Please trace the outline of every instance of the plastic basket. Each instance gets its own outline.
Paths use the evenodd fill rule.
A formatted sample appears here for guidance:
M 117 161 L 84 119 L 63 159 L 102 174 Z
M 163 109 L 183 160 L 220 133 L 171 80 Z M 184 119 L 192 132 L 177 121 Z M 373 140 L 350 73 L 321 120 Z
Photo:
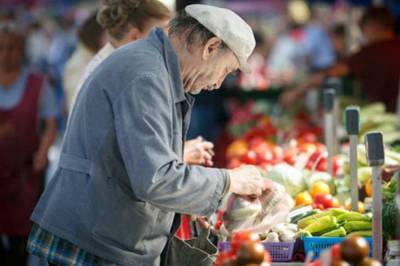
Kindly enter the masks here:
M 291 261 L 293 254 L 294 250 L 295 242 L 262 242 L 263 245 L 266 251 L 267 250 L 270 254 L 271 258 L 273 262 L 284 262 Z M 218 247 L 219 251 L 225 251 L 230 249 L 230 243 L 225 241 L 221 241 L 218 243 Z
M 270 254 L 273 262 L 284 262 L 291 261 L 293 255 L 295 243 L 294 241 L 292 242 L 263 242 L 263 244 L 265 248 Z
M 306 237 L 303 239 L 304 243 L 304 248 L 306 256 L 311 250 L 313 253 L 313 259 L 315 259 L 319 258 L 321 252 L 325 249 L 327 249 L 331 247 L 336 244 L 341 243 L 344 239 L 345 241 L 345 237 Z M 372 254 L 372 238 L 370 237 L 366 237 L 364 238 L 368 241 L 370 248 L 370 257 Z

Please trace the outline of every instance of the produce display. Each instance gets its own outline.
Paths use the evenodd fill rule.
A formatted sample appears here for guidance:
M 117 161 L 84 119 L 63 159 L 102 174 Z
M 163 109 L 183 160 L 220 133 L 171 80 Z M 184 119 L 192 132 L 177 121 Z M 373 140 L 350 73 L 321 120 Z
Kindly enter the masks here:
M 266 180 L 278 188 L 274 196 L 268 190 L 259 198 L 230 195 L 219 216 L 217 231 L 226 248 L 221 250 L 216 265 L 268 265 L 271 261 L 304 261 L 309 252 L 314 252 L 312 258 L 317 259 L 308 265 L 321 265 L 318 259 L 322 252 L 330 252 L 334 255 L 331 265 L 382 265 L 377 261 L 367 257 L 371 255 L 373 225 L 371 207 L 373 193 L 372 178 L 372 169 L 368 164 L 365 145 L 360 143 L 357 148 L 357 169 L 359 196 L 358 211 L 351 211 L 350 186 L 349 147 L 346 139 L 338 149 L 340 154 L 333 156 L 333 170 L 332 175 L 327 172 L 328 151 L 321 139 L 323 130 L 312 123 L 310 118 L 303 113 L 293 116 L 290 121 L 292 127 L 283 126 L 283 122 L 262 113 L 254 113 L 254 106 L 248 103 L 231 124 L 231 132 L 234 138 L 226 150 L 227 168 L 235 168 L 243 164 L 256 165 Z M 396 239 L 396 217 L 400 216 L 396 201 L 396 192 L 398 185 L 396 174 L 400 169 L 400 148 L 386 146 L 385 147 L 385 163 L 382 169 L 382 184 L 383 206 L 382 214 L 384 241 Z M 363 144 L 365 134 L 372 130 L 383 131 L 385 143 L 391 143 L 400 137 L 394 126 L 396 122 L 394 115 L 385 112 L 382 104 L 377 103 L 363 107 L 360 112 L 361 124 L 359 140 Z M 262 248 L 269 251 L 268 256 L 269 262 L 263 261 Z M 284 252 L 287 257 L 281 257 Z

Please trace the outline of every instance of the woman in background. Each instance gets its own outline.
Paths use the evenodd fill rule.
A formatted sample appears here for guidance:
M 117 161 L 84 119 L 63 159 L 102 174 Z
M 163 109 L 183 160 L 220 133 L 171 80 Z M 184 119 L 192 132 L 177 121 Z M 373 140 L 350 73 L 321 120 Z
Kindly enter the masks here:
M 24 65 L 25 34 L 13 22 L 0 22 L 0 29 L 0 238 L 0 266 L 21 266 L 26 264 L 25 244 L 30 228 L 30 215 L 41 192 L 43 177 L 47 164 L 47 153 L 55 138 L 56 132 L 56 122 L 57 108 L 54 93 L 48 85 L 43 75 L 34 72 Z

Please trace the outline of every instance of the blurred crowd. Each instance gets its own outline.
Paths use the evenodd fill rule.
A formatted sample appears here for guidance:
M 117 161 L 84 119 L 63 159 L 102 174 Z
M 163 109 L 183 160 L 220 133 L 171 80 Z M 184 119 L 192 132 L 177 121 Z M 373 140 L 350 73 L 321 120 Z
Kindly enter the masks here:
M 12 5 L 1 9 L 0 18 L 0 208 L 2 214 L 0 220 L 0 265 L 26 265 L 25 243 L 29 228 L 29 216 L 44 184 L 44 177 L 48 166 L 49 152 L 60 143 L 69 112 L 73 111 L 73 102 L 83 82 L 97 66 L 118 47 L 146 36 L 153 26 L 167 27 L 172 12 L 158 0 L 140 1 L 126 1 L 129 8 L 114 10 L 102 9 L 99 1 L 90 1 L 50 16 L 42 5 L 39 10 Z M 400 42 L 395 33 L 396 19 L 392 11 L 385 7 L 362 7 L 352 6 L 341 0 L 334 5 L 309 5 L 302 0 L 284 1 L 274 16 L 267 16 L 261 21 L 259 17 L 249 16 L 249 20 L 254 27 L 257 46 L 250 60 L 254 72 L 245 75 L 240 73 L 227 79 L 223 87 L 233 89 L 266 91 L 273 87 L 282 88 L 283 92 L 279 100 L 283 108 L 290 106 L 322 86 L 325 79 L 332 76 L 339 77 L 350 76 L 359 82 L 362 96 L 371 101 L 382 101 L 389 111 L 395 111 L 399 105 L 400 71 Z M 193 114 L 189 138 L 201 136 L 215 143 L 220 135 L 227 115 L 224 106 L 224 90 L 217 92 L 199 94 Z M 132 10 L 136 12 L 134 16 L 128 13 Z

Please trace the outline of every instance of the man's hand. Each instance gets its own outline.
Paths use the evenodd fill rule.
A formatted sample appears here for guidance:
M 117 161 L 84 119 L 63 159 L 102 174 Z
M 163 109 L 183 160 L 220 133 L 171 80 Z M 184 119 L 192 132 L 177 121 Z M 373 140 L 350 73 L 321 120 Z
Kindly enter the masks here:
M 266 184 L 258 169 L 254 166 L 250 165 L 245 165 L 234 169 L 228 170 L 228 172 L 230 179 L 230 185 L 229 192 L 231 192 L 240 195 L 245 195 L 260 196 L 265 189 L 266 188 Z
M 190 140 L 185 142 L 184 151 L 184 159 L 185 163 L 189 164 L 193 164 L 211 166 L 213 165 L 212 158 L 214 154 L 213 147 L 214 149 L 214 147 L 213 143 L 206 141 L 201 137 L 197 137 L 196 139 Z

